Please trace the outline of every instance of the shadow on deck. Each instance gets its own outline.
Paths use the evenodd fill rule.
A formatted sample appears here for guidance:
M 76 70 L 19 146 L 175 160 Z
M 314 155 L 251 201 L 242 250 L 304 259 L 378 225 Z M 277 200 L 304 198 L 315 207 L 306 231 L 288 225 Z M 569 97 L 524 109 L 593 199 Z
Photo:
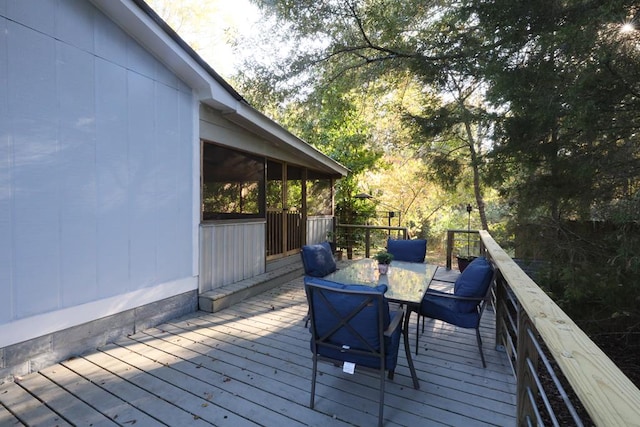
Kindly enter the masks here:
M 371 425 L 377 423 L 377 377 L 362 373 L 351 376 L 330 365 L 320 364 L 315 410 L 308 409 L 312 361 L 309 346 L 310 333 L 304 327 L 303 318 L 307 311 L 302 281 L 301 277 L 216 313 L 198 312 L 122 339 L 92 353 L 60 363 L 11 383 L 0 385 L 0 425 L 148 425 L 249 425 L 284 426 Z M 421 390 L 414 390 L 403 350 L 401 351 L 394 381 L 386 383 L 385 426 L 446 425 L 515 425 L 515 382 L 505 355 L 494 350 L 493 312 L 488 308 L 483 317 L 482 331 L 488 368 L 482 368 L 473 330 L 459 330 L 439 321 L 427 320 L 424 334 L 420 336 L 420 353 L 414 359 L 421 385 Z M 416 320 L 411 321 L 410 338 L 414 346 Z

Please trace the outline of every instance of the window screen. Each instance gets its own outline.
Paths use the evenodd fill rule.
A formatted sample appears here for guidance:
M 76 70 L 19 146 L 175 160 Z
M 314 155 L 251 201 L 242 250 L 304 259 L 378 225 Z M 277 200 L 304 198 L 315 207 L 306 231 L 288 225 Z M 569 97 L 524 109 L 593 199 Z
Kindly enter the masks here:
M 226 148 L 210 143 L 203 143 L 202 170 L 203 177 L 202 200 L 203 220 L 264 217 L 265 160 L 262 158 Z

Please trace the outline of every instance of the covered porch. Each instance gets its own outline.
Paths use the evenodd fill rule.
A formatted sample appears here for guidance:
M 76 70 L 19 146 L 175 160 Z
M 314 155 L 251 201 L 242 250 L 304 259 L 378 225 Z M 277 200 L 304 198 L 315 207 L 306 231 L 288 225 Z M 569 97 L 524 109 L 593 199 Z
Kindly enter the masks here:
M 309 343 L 310 334 L 304 327 L 303 318 L 307 311 L 302 276 L 216 313 L 198 312 L 126 337 L 95 351 L 50 367 L 0 387 L 0 425 L 55 425 L 78 424 L 89 425 L 265 425 L 371 425 L 377 422 L 378 379 L 367 374 L 349 375 L 330 365 L 322 364 L 314 411 L 309 409 L 310 381 L 312 364 Z M 451 325 L 427 319 L 425 333 L 420 335 L 419 354 L 413 356 L 421 386 L 420 390 L 414 390 L 403 351 L 400 356 L 394 381 L 387 381 L 385 404 L 385 426 L 448 425 L 516 425 L 516 384 L 506 354 L 495 350 L 495 318 L 492 309 L 484 313 L 481 331 L 485 342 L 486 370 L 481 367 L 473 329 L 451 331 Z M 414 317 L 410 323 L 413 351 L 416 322 Z

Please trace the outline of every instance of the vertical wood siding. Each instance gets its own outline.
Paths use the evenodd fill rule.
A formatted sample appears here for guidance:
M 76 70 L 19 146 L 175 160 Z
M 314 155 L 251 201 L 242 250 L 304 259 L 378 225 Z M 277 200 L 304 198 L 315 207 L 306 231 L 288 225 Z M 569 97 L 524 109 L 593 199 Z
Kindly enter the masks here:
M 232 283 L 259 275 L 265 272 L 265 222 L 253 223 L 217 224 L 202 224 L 200 230 L 200 292 L 205 292 Z
M 307 221 L 307 244 L 314 244 L 322 242 L 328 240 L 327 233 L 332 231 L 333 217 L 324 217 L 309 217 Z

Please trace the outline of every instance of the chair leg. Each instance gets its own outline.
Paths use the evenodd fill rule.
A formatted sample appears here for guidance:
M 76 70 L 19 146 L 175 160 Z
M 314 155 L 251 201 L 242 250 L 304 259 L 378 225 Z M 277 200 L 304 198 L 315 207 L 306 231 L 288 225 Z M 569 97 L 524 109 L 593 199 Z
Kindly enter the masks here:
M 383 423 L 384 400 L 385 386 L 385 373 L 384 366 L 381 370 L 380 379 L 380 385 L 379 408 L 379 418 L 378 427 L 382 427 Z M 391 371 L 390 370 L 390 375 L 392 375 Z
M 316 385 L 317 367 L 317 358 L 314 354 L 313 361 L 312 379 L 311 383 L 312 385 L 311 389 L 310 404 L 310 408 L 313 409 L 314 407 L 315 389 Z
M 418 355 L 419 346 L 419 336 L 418 338 L 420 325 L 421 325 L 422 330 L 422 334 L 424 334 L 425 324 L 425 316 L 421 315 L 418 311 L 417 313 L 418 319 L 417 318 L 416 331 L 416 343 L 415 354 Z
M 420 318 L 422 317 L 418 311 L 417 316 L 416 332 L 415 347 L 415 352 L 416 356 L 418 355 L 419 337 Z
M 478 346 L 480 354 L 483 367 L 484 368 L 486 368 L 485 358 L 484 357 L 482 347 L 482 342 L 479 328 L 476 328 L 476 333 Z

